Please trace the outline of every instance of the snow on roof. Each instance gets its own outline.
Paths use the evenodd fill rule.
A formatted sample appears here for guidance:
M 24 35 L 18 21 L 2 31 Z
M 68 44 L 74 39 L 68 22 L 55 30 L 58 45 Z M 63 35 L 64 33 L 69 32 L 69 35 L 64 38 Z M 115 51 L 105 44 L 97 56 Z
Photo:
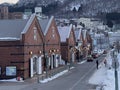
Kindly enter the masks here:
M 30 26 L 35 17 L 35 14 L 32 14 L 30 18 L 31 19 L 21 19 L 7 20 L 0 20 L 0 41 L 6 40 L 4 41 L 8 40 L 6 41 L 13 40 L 20 40 L 20 38 L 21 34 L 22 34 L 26 33 Z
M 4 39 L 8 39 L 6 38 L 11 37 L 10 39 L 13 38 L 20 38 L 21 33 L 25 26 L 28 20 L 18 19 L 16 20 L 0 20 L 0 36 L 1 40 Z
M 83 39 L 85 40 L 87 32 L 87 30 L 83 30 Z
M 4 38 L 0 38 L 0 41 L 15 41 L 13 40 L 17 41 L 15 40 L 20 40 L 20 38 L 12 37 L 2 37 Z
M 42 31 L 44 34 L 45 36 L 46 25 L 48 25 L 49 19 L 41 19 L 40 21 L 39 19 L 39 24 L 40 24 Z
M 24 29 L 21 33 L 22 34 L 26 33 L 29 28 L 29 27 L 32 23 L 33 19 L 35 18 L 35 14 L 32 14 L 26 25 Z
M 76 30 L 75 31 L 76 42 L 78 40 L 80 40 L 81 34 L 82 29 L 81 31 L 81 29 L 78 29 Z
M 45 19 L 39 20 L 39 23 L 41 27 L 44 34 L 45 36 L 47 33 L 49 28 L 52 21 L 54 17 L 53 15 L 50 19 Z
M 51 23 L 54 17 L 55 16 L 52 16 L 49 21 L 47 26 L 45 30 L 45 35 L 46 35 Z
M 72 29 L 72 24 L 69 26 L 60 27 L 59 25 L 58 30 L 60 35 L 61 41 L 62 42 L 66 42 L 66 39 L 69 38 L 70 32 Z

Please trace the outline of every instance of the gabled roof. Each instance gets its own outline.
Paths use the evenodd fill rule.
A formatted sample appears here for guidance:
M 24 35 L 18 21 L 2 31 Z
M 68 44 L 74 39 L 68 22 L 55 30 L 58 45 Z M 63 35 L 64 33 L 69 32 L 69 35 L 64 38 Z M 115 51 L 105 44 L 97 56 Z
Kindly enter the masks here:
M 7 20 L 0 20 L 0 41 L 6 41 L 13 40 L 11 41 L 16 40 L 20 40 L 21 36 L 21 34 L 22 34 L 26 33 L 33 20 L 35 16 L 36 15 L 33 15 L 29 18 L 31 19 L 28 19 L 24 20 L 26 19 L 21 19 Z
M 54 17 L 53 16 L 49 19 L 43 19 L 39 20 L 39 23 L 41 27 L 44 34 L 45 35 L 46 35 L 50 26 L 50 24 L 51 24 Z
M 79 40 L 80 40 L 82 30 L 81 29 L 77 29 L 76 31 L 75 29 L 75 35 L 76 41 Z
M 22 34 L 26 33 L 33 21 L 36 16 L 35 14 L 32 14 L 30 18 L 25 26 L 24 30 L 20 33 Z
M 14 39 L 20 39 L 20 35 L 24 28 L 28 20 L 0 20 L 0 40 L 4 40 L 5 39 L 6 40 L 11 38 L 11 40 Z
M 62 42 L 66 42 L 66 39 L 69 38 L 71 30 L 72 30 L 72 24 L 69 26 L 63 26 L 65 27 L 58 26 L 58 30 L 60 35 L 61 41 Z

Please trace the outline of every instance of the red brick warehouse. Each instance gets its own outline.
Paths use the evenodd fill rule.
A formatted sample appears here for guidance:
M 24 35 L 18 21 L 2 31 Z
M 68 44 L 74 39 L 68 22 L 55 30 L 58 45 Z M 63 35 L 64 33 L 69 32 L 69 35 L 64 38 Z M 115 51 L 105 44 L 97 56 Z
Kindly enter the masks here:
M 10 78 L 20 76 L 24 78 L 25 79 L 31 77 L 35 74 L 42 74 L 42 63 L 41 65 L 43 54 L 43 39 L 44 39 L 42 31 L 40 27 L 37 19 L 35 15 L 31 15 L 31 16 L 29 19 L 25 20 L 19 19 L 21 20 L 0 20 L 0 56 L 0 77 L 3 78 Z

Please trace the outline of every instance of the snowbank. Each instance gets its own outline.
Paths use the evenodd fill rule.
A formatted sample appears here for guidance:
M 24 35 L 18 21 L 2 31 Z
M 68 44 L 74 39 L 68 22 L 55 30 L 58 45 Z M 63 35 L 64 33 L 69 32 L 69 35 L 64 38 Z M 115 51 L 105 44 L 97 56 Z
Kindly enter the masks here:
M 15 78 L 11 79 L 6 79 L 0 80 L 1 82 L 24 82 L 22 78 L 19 80 L 21 81 L 19 81 Z
M 92 84 L 100 86 L 103 85 L 104 86 L 104 90 L 114 90 L 115 86 L 114 83 L 115 85 L 114 78 L 114 69 L 108 69 L 104 66 L 103 66 L 97 70 L 89 80 L 89 83 Z
M 67 72 L 69 71 L 67 70 L 65 70 L 49 78 L 42 80 L 40 80 L 40 83 L 46 83 L 53 80 L 54 79 L 55 79 L 61 76 Z
M 104 89 L 105 90 L 114 90 L 115 88 L 115 82 L 114 69 L 112 67 L 112 56 L 111 58 L 110 53 L 108 53 L 106 58 L 105 59 L 107 60 L 107 64 L 106 68 L 104 64 L 99 65 L 102 67 L 98 69 L 93 75 L 90 79 L 89 82 L 91 84 L 98 85 L 98 87 L 103 87 Z M 97 88 L 96 88 L 96 90 L 101 90 Z
M 99 85 L 100 84 L 105 80 L 106 76 L 106 68 L 102 67 L 98 69 L 93 75 L 90 79 L 89 82 L 91 84 Z
M 82 64 L 86 62 L 88 60 L 84 60 L 84 61 L 78 63 L 78 64 Z

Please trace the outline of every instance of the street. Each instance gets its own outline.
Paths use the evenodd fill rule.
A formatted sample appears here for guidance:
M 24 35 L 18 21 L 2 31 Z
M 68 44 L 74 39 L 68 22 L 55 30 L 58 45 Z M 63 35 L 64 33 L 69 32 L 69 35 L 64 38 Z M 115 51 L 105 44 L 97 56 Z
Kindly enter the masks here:
M 12 90 L 95 90 L 95 87 L 97 86 L 91 85 L 89 84 L 88 81 L 91 76 L 92 76 L 96 69 L 96 64 L 95 60 L 92 62 L 87 62 L 80 64 L 76 64 L 74 69 L 71 70 L 60 77 L 47 83 L 42 84 L 40 83 L 35 82 L 37 83 L 35 83 L 23 85 L 19 85 L 15 86 L 14 84 L 14 87 L 10 85 L 6 86 L 2 86 L 2 87 L 0 86 L 1 87 L 0 90 L 10 90 L 8 89 L 12 88 Z M 98 58 L 100 62 L 102 59 L 103 61 L 104 56 L 102 56 Z

